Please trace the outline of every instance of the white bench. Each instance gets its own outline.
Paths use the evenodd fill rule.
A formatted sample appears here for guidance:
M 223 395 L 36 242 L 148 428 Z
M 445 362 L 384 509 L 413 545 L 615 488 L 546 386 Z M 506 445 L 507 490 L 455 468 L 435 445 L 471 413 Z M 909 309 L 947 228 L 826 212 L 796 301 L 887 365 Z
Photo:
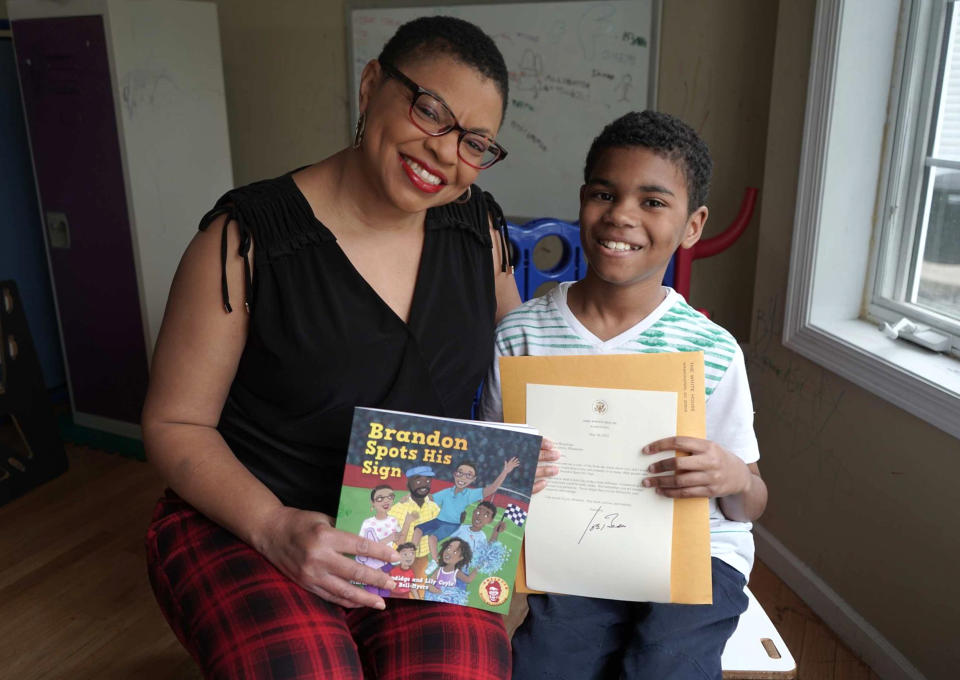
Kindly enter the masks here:
M 762 680 L 793 679 L 797 677 L 796 663 L 779 633 L 750 590 L 745 588 L 749 601 L 747 610 L 740 617 L 737 629 L 727 642 L 721 661 L 724 680 Z

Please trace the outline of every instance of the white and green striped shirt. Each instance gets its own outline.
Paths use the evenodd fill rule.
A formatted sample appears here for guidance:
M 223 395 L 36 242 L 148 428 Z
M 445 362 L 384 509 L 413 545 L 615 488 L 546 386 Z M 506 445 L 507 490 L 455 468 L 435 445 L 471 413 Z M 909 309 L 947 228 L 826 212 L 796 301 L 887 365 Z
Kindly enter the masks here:
M 499 356 L 530 356 L 608 354 L 703 351 L 705 364 L 706 417 L 706 437 L 749 463 L 755 462 L 760 458 L 753 426 L 753 409 L 742 351 L 731 334 L 689 306 L 679 294 L 669 288 L 663 302 L 639 324 L 604 342 L 588 330 L 570 310 L 567 304 L 567 293 L 572 283 L 566 282 L 543 297 L 528 301 L 505 316 L 497 327 L 494 360 L 488 375 L 480 404 L 479 417 L 486 420 L 502 420 L 502 403 L 500 397 Z M 754 549 L 750 523 L 734 522 L 725 518 L 714 499 L 710 499 L 711 553 L 738 569 L 748 577 L 753 561 Z

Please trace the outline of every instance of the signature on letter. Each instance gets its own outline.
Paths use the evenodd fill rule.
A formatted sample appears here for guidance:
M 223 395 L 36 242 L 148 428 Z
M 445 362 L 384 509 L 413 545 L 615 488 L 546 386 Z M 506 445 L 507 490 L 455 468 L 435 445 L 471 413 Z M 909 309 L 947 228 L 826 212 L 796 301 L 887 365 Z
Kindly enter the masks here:
M 600 516 L 603 511 L 602 506 L 591 509 L 593 514 L 586 526 L 578 542 L 579 545 L 588 532 L 600 532 L 609 529 L 627 528 L 627 525 L 619 521 L 619 513 L 614 512 Z

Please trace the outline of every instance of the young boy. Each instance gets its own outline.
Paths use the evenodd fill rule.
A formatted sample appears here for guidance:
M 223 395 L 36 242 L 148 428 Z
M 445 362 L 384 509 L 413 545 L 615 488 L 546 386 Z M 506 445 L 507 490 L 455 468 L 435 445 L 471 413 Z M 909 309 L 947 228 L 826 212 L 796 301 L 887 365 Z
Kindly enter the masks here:
M 409 597 L 415 576 L 412 566 L 416 557 L 416 545 L 411 542 L 399 544 L 396 549 L 401 558 L 397 565 L 386 563 L 381 570 L 385 572 L 397 583 L 396 587 L 389 595 L 393 597 Z
M 651 471 L 673 473 L 644 480 L 665 497 L 710 497 L 713 604 L 699 606 L 625 602 L 548 594 L 528 597 L 529 615 L 513 637 L 515 680 L 534 678 L 655 678 L 660 679 L 721 678 L 721 653 L 747 603 L 743 588 L 752 566 L 754 551 L 750 523 L 761 515 L 768 495 L 756 464 L 759 454 L 752 424 L 753 412 L 742 352 L 731 335 L 691 308 L 676 292 L 660 285 L 667 266 L 677 247 L 689 248 L 699 240 L 707 215 L 706 201 L 712 165 L 707 146 L 690 127 L 670 115 L 648 111 L 624 115 L 603 129 L 588 152 L 580 195 L 580 239 L 589 267 L 582 281 L 562 284 L 542 298 L 531 300 L 504 317 L 497 330 L 496 355 L 481 403 L 480 418 L 502 419 L 498 357 L 502 355 L 541 355 L 705 351 L 706 440 L 678 436 L 648 444 L 643 451 L 680 450 L 693 454 L 650 465 Z

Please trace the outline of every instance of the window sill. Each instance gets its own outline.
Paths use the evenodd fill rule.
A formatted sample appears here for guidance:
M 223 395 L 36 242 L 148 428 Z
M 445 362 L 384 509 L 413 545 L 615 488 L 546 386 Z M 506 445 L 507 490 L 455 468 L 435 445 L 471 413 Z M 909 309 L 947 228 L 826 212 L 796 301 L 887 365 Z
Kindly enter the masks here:
M 934 353 L 905 341 L 888 339 L 874 324 L 858 319 L 834 319 L 815 323 L 811 322 L 792 328 L 785 328 L 784 339 L 785 346 L 865 389 L 960 439 L 960 361 L 952 357 Z
M 884 335 L 876 325 L 861 319 L 865 282 L 872 281 L 870 249 L 877 218 L 874 212 L 883 175 L 888 103 L 901 8 L 898 3 L 877 3 L 866 0 L 822 0 L 818 1 L 805 116 L 805 124 L 783 332 L 783 345 L 960 440 L 960 361 Z

